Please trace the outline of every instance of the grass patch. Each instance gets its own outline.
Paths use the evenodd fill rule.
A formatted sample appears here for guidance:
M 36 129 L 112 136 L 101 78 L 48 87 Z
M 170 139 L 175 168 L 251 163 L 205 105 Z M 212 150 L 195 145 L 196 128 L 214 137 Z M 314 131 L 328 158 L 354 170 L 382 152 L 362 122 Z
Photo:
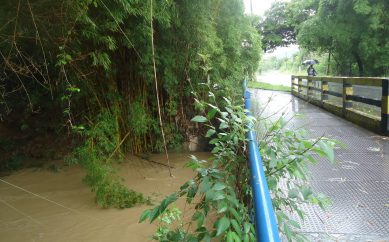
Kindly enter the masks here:
M 251 88 L 256 88 L 268 90 L 281 91 L 291 92 L 290 91 L 291 87 L 281 85 L 277 85 L 261 82 L 248 82 L 248 87 Z

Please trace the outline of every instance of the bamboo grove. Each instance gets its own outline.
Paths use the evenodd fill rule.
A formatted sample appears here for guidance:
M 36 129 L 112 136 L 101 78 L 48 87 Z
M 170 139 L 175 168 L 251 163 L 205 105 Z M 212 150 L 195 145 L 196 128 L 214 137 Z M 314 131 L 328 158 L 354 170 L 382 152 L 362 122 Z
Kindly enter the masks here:
M 209 80 L 234 88 L 238 80 L 241 80 L 247 71 L 251 73 L 256 69 L 259 58 L 259 38 L 248 17 L 244 16 L 242 0 L 217 0 L 188 1 L 158 0 L 154 2 L 134 0 L 92 0 L 84 1 L 66 0 L 60 1 L 38 0 L 24 0 L 14 1 L 6 0 L 0 11 L 1 33 L 0 38 L 1 64 L 1 119 L 10 121 L 13 111 L 25 115 L 63 112 L 62 119 L 55 120 L 58 126 L 65 124 L 74 130 L 81 130 L 93 126 L 97 121 L 98 114 L 108 115 L 117 128 L 114 135 L 116 145 L 127 135 L 122 147 L 127 151 L 135 153 L 161 150 L 161 132 L 158 124 L 151 49 L 150 7 L 153 2 L 153 24 L 157 78 L 159 82 L 158 89 L 167 139 L 170 147 L 182 142 L 192 130 L 188 121 L 193 112 L 191 91 L 196 91 L 197 83 Z M 251 44 L 251 50 L 244 49 L 241 44 L 243 40 L 248 40 Z

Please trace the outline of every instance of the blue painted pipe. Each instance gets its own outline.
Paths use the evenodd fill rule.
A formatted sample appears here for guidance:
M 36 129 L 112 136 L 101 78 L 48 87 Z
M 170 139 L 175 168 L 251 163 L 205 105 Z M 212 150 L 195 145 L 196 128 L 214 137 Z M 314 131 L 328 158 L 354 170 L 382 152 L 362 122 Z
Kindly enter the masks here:
M 251 184 L 253 192 L 255 219 L 255 225 L 257 241 L 264 242 L 280 242 L 279 234 L 274 211 L 265 175 L 261 157 L 257 142 L 255 133 L 253 130 L 253 123 L 249 123 L 249 130 L 246 134 L 248 141 L 248 147 L 249 163 L 251 174 Z M 243 82 L 245 105 L 245 109 L 250 110 L 251 108 L 251 94 L 247 91 L 246 80 Z M 251 112 L 247 110 L 247 115 L 252 116 Z

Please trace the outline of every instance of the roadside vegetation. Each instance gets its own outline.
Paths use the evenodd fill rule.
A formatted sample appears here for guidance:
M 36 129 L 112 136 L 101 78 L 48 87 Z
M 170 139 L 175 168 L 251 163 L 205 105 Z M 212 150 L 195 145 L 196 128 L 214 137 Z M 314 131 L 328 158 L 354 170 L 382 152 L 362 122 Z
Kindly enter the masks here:
M 140 222 L 146 221 L 158 223 L 158 227 L 153 237 L 155 241 L 210 241 L 217 239 L 224 241 L 256 241 L 252 212 L 253 212 L 252 193 L 249 178 L 246 132 L 249 122 L 256 122 L 256 128 L 259 132 L 258 142 L 263 158 L 267 180 L 272 196 L 273 204 L 277 217 L 279 230 L 288 241 L 308 241 L 307 237 L 297 232 L 301 227 L 299 220 L 303 221 L 305 214 L 301 208 L 301 204 L 315 204 L 325 209 L 330 203 L 329 199 L 324 195 L 313 191 L 308 182 L 309 176 L 307 171 L 309 163 L 316 164 L 321 156 L 334 163 L 334 141 L 321 137 L 317 139 L 309 139 L 305 130 L 290 130 L 286 127 L 290 119 L 286 120 L 282 115 L 276 120 L 271 121 L 260 115 L 258 124 L 254 118 L 247 116 L 241 100 L 232 101 L 229 97 L 220 101 L 215 98 L 217 93 L 208 82 L 209 98 L 201 99 L 194 93 L 197 101 L 199 114 L 193 117 L 192 121 L 208 128 L 204 133 L 213 149 L 209 160 L 201 160 L 193 156 L 186 166 L 194 170 L 197 174 L 181 186 L 179 190 L 163 199 L 156 207 L 147 210 L 140 216 Z M 179 198 L 184 198 L 187 204 L 185 207 L 194 207 L 194 209 L 179 210 L 174 204 Z M 259 107 L 257 114 L 263 113 Z

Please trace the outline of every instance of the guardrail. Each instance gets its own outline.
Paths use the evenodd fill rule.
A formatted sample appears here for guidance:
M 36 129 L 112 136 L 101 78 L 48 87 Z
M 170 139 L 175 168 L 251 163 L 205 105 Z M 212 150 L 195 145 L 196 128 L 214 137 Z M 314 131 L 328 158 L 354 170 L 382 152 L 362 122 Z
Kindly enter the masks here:
M 291 92 L 293 95 L 303 99 L 313 104 L 321 107 L 348 120 L 364 127 L 378 133 L 384 134 L 388 135 L 388 118 L 389 114 L 388 93 L 388 86 L 389 80 L 382 78 L 356 77 L 331 77 L 295 76 L 291 76 Z M 354 86 L 359 88 L 364 87 L 376 88 L 381 88 L 380 93 L 381 98 L 366 97 L 361 95 L 354 95 Z M 367 108 L 379 107 L 381 111 L 381 117 L 377 116 L 373 116 L 355 108 L 353 102 L 368 105 Z M 342 90 L 340 93 L 329 89 L 329 83 L 337 83 L 337 85 L 341 84 Z M 337 97 L 342 99 L 342 105 L 337 105 L 329 101 L 329 96 Z M 302 84 L 306 81 L 305 85 Z
M 255 217 L 255 224 L 257 241 L 266 242 L 280 242 L 279 234 L 274 211 L 265 175 L 258 145 L 256 140 L 256 136 L 253 127 L 253 123 L 249 123 L 249 130 L 246 134 L 248 141 L 248 147 L 249 163 L 251 175 L 250 179 L 253 192 L 253 200 Z M 243 86 L 244 90 L 245 108 L 247 110 L 247 115 L 251 116 L 252 115 L 250 111 L 251 107 L 251 95 L 249 91 L 247 91 L 246 81 L 244 81 Z

